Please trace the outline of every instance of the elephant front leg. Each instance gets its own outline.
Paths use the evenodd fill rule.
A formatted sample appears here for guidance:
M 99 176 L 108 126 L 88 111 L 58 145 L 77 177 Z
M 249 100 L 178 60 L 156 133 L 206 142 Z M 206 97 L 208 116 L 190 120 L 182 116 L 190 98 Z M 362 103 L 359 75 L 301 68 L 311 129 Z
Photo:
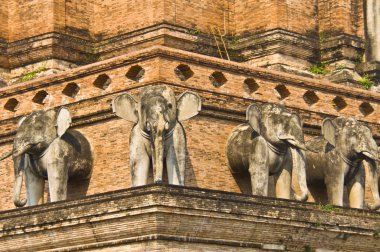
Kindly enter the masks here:
M 167 171 L 169 184 L 180 185 L 184 185 L 185 181 L 185 177 L 186 155 L 186 145 L 184 133 L 182 127 L 180 127 L 173 133 L 173 137 L 165 141 L 165 148 L 167 153 L 166 157 Z
M 148 182 L 149 171 L 150 163 L 150 159 L 149 157 L 146 153 L 142 152 L 141 153 L 137 155 L 132 155 L 132 153 L 130 157 L 131 159 L 131 163 L 132 184 L 135 188 L 135 186 L 142 186 L 147 184 Z
M 66 168 L 66 164 L 61 160 L 56 160 L 56 161 L 50 164 L 47 169 L 48 176 L 48 180 L 50 196 L 50 201 L 53 202 L 57 201 L 66 200 L 67 194 L 68 172 Z
M 343 202 L 344 182 L 344 177 L 343 173 L 340 173 L 336 174 L 332 174 L 328 177 L 325 178 L 325 182 L 327 191 L 328 199 L 329 203 L 338 206 L 343 206 Z
M 362 166 L 361 168 L 360 166 L 359 170 L 353 179 L 351 179 L 347 185 L 348 194 L 349 202 L 349 207 L 362 209 L 364 204 L 364 182 L 365 172 Z
M 35 175 L 30 169 L 26 169 L 25 172 L 25 179 L 27 194 L 27 198 L 28 206 L 32 206 L 42 204 L 44 203 L 44 200 L 43 196 L 44 192 L 44 187 L 45 183 L 44 179 L 40 177 Z
M 266 143 L 264 139 L 260 138 L 255 146 L 254 150 L 250 156 L 249 165 L 249 172 L 251 179 L 252 194 L 255 195 L 264 196 L 268 196 L 268 179 L 269 175 L 268 152 Z
M 138 126 L 133 129 L 130 142 L 130 163 L 132 182 L 132 186 L 142 186 L 148 184 L 149 171 L 151 159 L 151 154 L 147 153 L 147 149 L 151 149 L 151 145 L 147 140 L 143 138 L 138 130 Z
M 292 171 L 292 161 L 288 154 L 285 158 L 284 162 L 284 166 L 282 170 L 277 174 L 274 177 L 275 182 L 276 198 L 290 199 L 291 191 Z

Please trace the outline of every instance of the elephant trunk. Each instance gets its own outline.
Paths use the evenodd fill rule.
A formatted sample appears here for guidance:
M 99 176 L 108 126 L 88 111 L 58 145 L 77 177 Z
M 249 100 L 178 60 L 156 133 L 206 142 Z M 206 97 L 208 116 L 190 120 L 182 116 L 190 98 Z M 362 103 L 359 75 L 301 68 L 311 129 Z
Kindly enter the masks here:
M 163 172 L 163 141 L 162 137 L 157 137 L 155 141 L 154 142 L 153 158 L 154 170 L 154 182 L 156 183 L 160 183 L 162 182 Z
M 20 196 L 22 187 L 24 172 L 24 170 L 19 167 L 21 165 L 21 159 L 20 155 L 21 155 L 25 153 L 25 149 L 23 152 L 15 153 L 18 155 L 13 155 L 15 160 L 14 159 L 15 171 L 15 178 L 14 191 L 13 200 L 16 207 L 24 207 L 28 200 L 24 199 L 20 200 Z M 5 159 L 11 156 L 16 152 L 13 151 L 9 151 L 11 152 L 6 153 L 0 157 L 0 161 Z
M 14 191 L 13 200 L 16 207 L 24 207 L 27 201 L 28 200 L 24 199 L 20 200 L 20 196 L 22 187 L 24 172 L 22 169 L 16 176 L 15 181 L 14 187 Z
M 155 133 L 152 140 L 153 144 L 153 148 L 152 155 L 153 166 L 154 182 L 157 183 L 162 183 L 163 177 L 163 172 L 164 152 L 164 125 L 163 123 L 162 127 L 158 127 L 158 128 L 154 130 Z
M 15 142 L 14 149 L 12 153 L 13 154 L 14 164 L 15 179 L 14 190 L 13 200 L 16 207 L 23 207 L 27 203 L 27 199 L 20 199 L 25 168 L 27 166 L 28 158 L 29 158 L 27 154 L 24 154 L 34 145 L 30 144 L 20 145 L 16 140 Z
M 369 165 L 368 173 L 368 177 L 365 179 L 368 181 L 370 189 L 372 194 L 373 202 L 372 204 L 368 204 L 368 208 L 372 210 L 376 210 L 380 208 L 380 201 L 378 185 L 378 176 L 377 165 L 375 161 L 371 159 L 371 160 L 368 159 L 366 160 Z
M 308 198 L 308 190 L 306 182 L 306 178 L 305 159 L 303 152 L 299 149 L 292 146 L 290 146 L 292 157 L 293 164 L 292 175 L 292 188 L 295 193 L 295 199 L 301 201 L 306 201 Z M 297 181 L 297 185 L 296 187 L 296 183 Z

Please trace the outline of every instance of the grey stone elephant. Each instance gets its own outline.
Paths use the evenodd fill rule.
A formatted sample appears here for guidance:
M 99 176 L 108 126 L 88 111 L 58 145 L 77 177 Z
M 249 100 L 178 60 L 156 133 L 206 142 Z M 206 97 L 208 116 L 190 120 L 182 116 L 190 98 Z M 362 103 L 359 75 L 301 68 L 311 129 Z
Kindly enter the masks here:
M 306 151 L 307 165 L 307 179 L 309 183 L 318 182 L 326 185 L 328 200 L 331 205 L 343 206 L 344 185 L 348 192 L 349 206 L 355 208 L 363 208 L 364 204 L 364 192 L 365 172 L 362 161 L 366 160 L 369 165 L 367 181 L 371 189 L 374 203 L 367 206 L 371 209 L 376 209 L 380 208 L 380 203 L 377 179 L 377 171 L 378 149 L 370 129 L 363 124 L 352 118 L 339 117 L 334 119 L 325 119 L 322 124 L 322 136 L 313 139 L 307 142 L 307 148 L 313 151 Z
M 40 110 L 20 119 L 12 151 L 3 156 L 0 160 L 13 155 L 15 177 L 14 194 L 14 203 L 18 208 L 23 206 L 27 203 L 31 206 L 43 203 L 44 185 L 44 181 L 48 179 L 50 198 L 51 202 L 62 200 L 66 200 L 68 177 L 78 179 L 89 179 L 92 172 L 92 151 L 89 141 L 80 132 L 68 129 L 71 123 L 71 119 L 70 112 L 65 108 L 61 108 L 57 110 L 53 109 L 44 111 Z M 24 175 L 27 193 L 27 199 L 20 199 L 20 194 Z
M 186 141 L 184 130 L 180 122 L 188 119 L 198 114 L 201 108 L 201 99 L 197 94 L 190 92 L 184 92 L 176 98 L 174 93 L 168 86 L 148 86 L 141 91 L 137 100 L 131 95 L 124 93 L 114 98 L 112 102 L 112 108 L 116 115 L 128 121 L 135 123 L 130 136 L 130 163 L 133 187 L 148 184 L 149 169 L 153 166 L 153 172 L 154 182 L 158 183 L 162 182 L 163 176 L 164 160 L 166 165 L 169 184 L 184 185 L 185 177 Z
M 291 188 L 293 188 L 297 200 L 305 201 L 308 197 L 308 190 L 306 182 L 304 149 L 306 149 L 302 128 L 302 123 L 300 118 L 297 114 L 289 112 L 285 107 L 275 104 L 251 104 L 246 111 L 246 118 L 249 124 L 243 124 L 236 127 L 231 134 L 228 140 L 226 148 L 226 154 L 229 167 L 232 173 L 240 173 L 249 172 L 251 180 L 252 194 L 263 196 L 267 196 L 268 192 L 268 175 L 274 175 L 276 197 L 289 199 L 291 195 Z

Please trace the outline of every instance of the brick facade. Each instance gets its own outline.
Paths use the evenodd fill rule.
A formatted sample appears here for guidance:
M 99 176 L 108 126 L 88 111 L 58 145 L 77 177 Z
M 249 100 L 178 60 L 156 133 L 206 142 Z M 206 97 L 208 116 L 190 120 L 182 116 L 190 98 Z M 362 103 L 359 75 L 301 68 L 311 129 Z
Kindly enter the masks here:
M 154 45 L 163 45 L 180 49 L 218 57 L 217 42 L 223 48 L 218 29 L 222 35 L 231 59 L 240 62 L 244 61 L 256 66 L 270 67 L 285 71 L 282 65 L 301 70 L 306 70 L 313 64 L 323 61 L 331 65 L 333 70 L 336 63 L 352 70 L 362 58 L 365 46 L 364 38 L 363 0 L 332 0 L 326 1 L 306 0 L 294 0 L 285 2 L 270 0 L 253 1 L 247 0 L 233 0 L 216 1 L 206 0 L 189 2 L 184 0 L 148 1 L 112 0 L 102 1 L 98 0 L 88 1 L 72 0 L 68 1 L 36 0 L 31 1 L 12 0 L 1 6 L 0 15 L 3 24 L 0 29 L 0 68 L 6 69 L 0 75 L 9 84 L 14 83 L 19 76 L 40 68 L 42 62 L 44 67 L 62 70 L 78 65 L 84 65 Z M 51 66 L 47 61 L 53 59 L 57 61 L 55 66 Z M 216 43 L 212 33 L 218 37 Z
M 380 129 L 377 121 L 380 96 L 376 93 L 360 89 L 341 86 L 333 83 L 295 76 L 267 69 L 258 68 L 164 47 L 155 47 L 140 51 L 37 80 L 4 88 L 0 98 L 0 107 L 3 107 L 0 119 L 2 126 L 0 132 L 1 154 L 11 149 L 13 136 L 16 130 L 16 123 L 19 118 L 37 109 L 46 109 L 65 105 L 71 110 L 74 121 L 72 126 L 85 134 L 89 139 L 94 149 L 94 172 L 89 184 L 84 185 L 74 181 L 68 196 L 73 199 L 88 195 L 131 187 L 129 164 L 129 135 L 132 124 L 117 118 L 111 113 L 110 100 L 121 92 L 138 93 L 144 85 L 169 85 L 178 93 L 188 90 L 196 92 L 202 97 L 203 105 L 200 115 L 183 123 L 187 135 L 188 149 L 187 171 L 185 185 L 234 192 L 249 192 L 247 178 L 234 179 L 227 168 L 224 148 L 229 134 L 235 126 L 245 121 L 245 108 L 253 102 L 272 102 L 281 103 L 301 114 L 305 123 L 304 128 L 307 138 L 318 135 L 321 122 L 324 118 L 342 115 L 355 117 L 369 124 L 378 140 Z M 13 180 L 12 160 L 2 161 L 1 178 L 2 194 L 0 206 L 2 210 L 13 208 L 12 198 Z M 186 64 L 195 74 L 184 82 L 180 80 L 174 70 L 179 64 Z M 144 76 L 137 82 L 125 76 L 129 69 L 137 65 L 145 70 Z M 228 81 L 220 87 L 214 87 L 208 77 L 215 72 L 221 72 Z M 103 73 L 110 77 L 112 83 L 104 90 L 94 86 L 94 81 Z M 74 83 L 80 87 L 79 93 L 73 98 L 62 93 L 66 86 Z M 33 101 L 36 96 L 46 91 L 46 97 L 43 105 Z M 6 110 L 6 104 L 16 100 L 19 104 L 15 110 Z M 315 104 L 308 103 L 306 97 L 311 93 L 318 97 Z M 257 88 L 254 92 L 247 86 L 246 79 L 256 83 Z M 338 108 L 334 101 L 338 98 L 345 102 L 346 107 Z M 288 96 L 282 97 L 278 90 L 287 90 Z M 365 113 L 367 106 L 372 109 Z
M 372 128 L 376 141 L 380 142 L 380 93 L 360 88 L 354 81 L 348 85 L 337 84 L 305 71 L 310 65 L 323 61 L 332 66 L 339 63 L 352 72 L 359 63 L 365 48 L 362 0 L 292 0 L 288 1 L 258 0 L 191 1 L 71 0 L 10 0 L 0 6 L 0 31 L 0 155 L 11 150 L 19 119 L 35 110 L 67 106 L 73 117 L 72 128 L 81 132 L 89 139 L 94 153 L 93 175 L 89 181 L 69 181 L 68 201 L 29 208 L 15 209 L 12 200 L 14 180 L 13 163 L 10 158 L 0 162 L 0 251 L 38 251 L 44 249 L 55 251 L 143 251 L 371 251 L 378 251 L 379 213 L 342 208 L 325 209 L 326 197 L 322 185 L 310 185 L 309 203 L 250 196 L 250 182 L 247 175 L 233 177 L 226 164 L 225 147 L 229 134 L 235 126 L 245 122 L 245 109 L 252 103 L 278 102 L 301 115 L 306 140 L 319 135 L 322 119 L 340 116 L 355 117 Z M 187 90 L 198 93 L 202 100 L 202 110 L 196 117 L 183 122 L 187 140 L 186 187 L 156 186 L 132 188 L 129 161 L 129 138 L 132 124 L 115 116 L 111 109 L 111 100 L 122 92 L 137 94 L 147 85 L 168 85 L 178 94 Z M 216 47 L 225 41 L 231 61 L 221 58 Z M 127 74 L 134 66 L 144 69 L 143 75 L 138 81 Z M 176 68 L 183 65 L 194 73 L 187 79 L 181 79 Z M 222 75 L 225 80 L 215 86 L 212 80 L 212 74 Z M 47 182 L 45 188 L 45 203 L 49 201 Z M 366 202 L 372 201 L 367 187 Z M 269 193 L 273 197 L 273 180 Z M 104 88 L 97 82 L 108 82 Z M 224 38 L 220 40 L 217 27 Z M 211 30 L 217 35 L 215 40 Z

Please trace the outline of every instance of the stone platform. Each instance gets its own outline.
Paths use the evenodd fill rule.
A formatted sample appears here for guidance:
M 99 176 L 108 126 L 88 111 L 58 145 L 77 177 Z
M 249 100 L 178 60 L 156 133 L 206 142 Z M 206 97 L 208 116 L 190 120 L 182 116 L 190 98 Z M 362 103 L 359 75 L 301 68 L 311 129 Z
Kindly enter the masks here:
M 150 185 L 89 196 L 82 199 L 52 203 L 40 206 L 0 212 L 0 251 L 149 251 L 346 251 L 379 251 L 380 213 L 361 210 L 339 208 L 330 206 L 261 197 L 204 189 L 163 185 Z

